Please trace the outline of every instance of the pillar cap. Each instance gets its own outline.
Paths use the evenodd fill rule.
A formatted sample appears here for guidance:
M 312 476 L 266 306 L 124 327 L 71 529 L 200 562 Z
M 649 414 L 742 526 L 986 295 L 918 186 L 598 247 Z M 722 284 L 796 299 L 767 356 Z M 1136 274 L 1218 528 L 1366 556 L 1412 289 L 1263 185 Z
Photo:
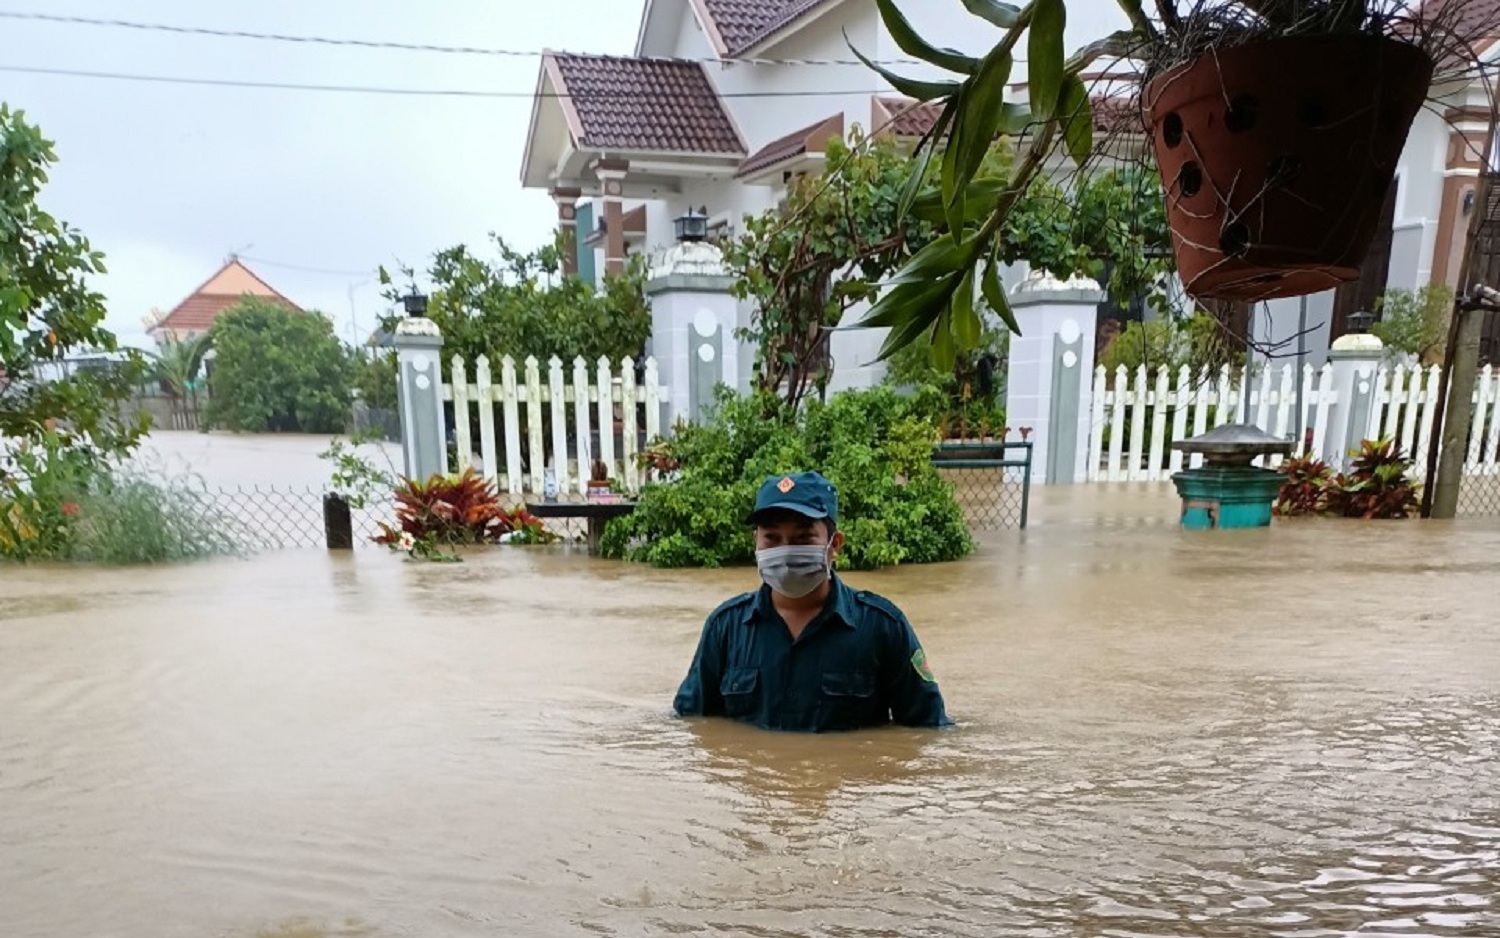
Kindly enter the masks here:
M 1077 303 L 1081 305 L 1096 305 L 1104 299 L 1106 293 L 1095 280 L 1087 277 L 1075 276 L 1063 281 L 1044 269 L 1033 269 L 1011 292 L 1014 304 L 1024 306 L 1050 302 L 1057 303 Z
M 675 244 L 656 255 L 653 259 L 649 277 L 656 278 L 677 275 L 724 276 L 729 273 L 724 264 L 722 251 L 712 243 L 687 241 Z
M 396 326 L 391 344 L 398 348 L 441 347 L 443 343 L 441 331 L 435 322 L 425 317 L 410 317 L 401 319 Z
M 1333 342 L 1330 349 L 1331 353 L 1344 353 L 1348 357 L 1354 357 L 1364 355 L 1380 356 L 1383 352 L 1385 347 L 1382 341 L 1375 335 L 1368 333 L 1351 333 L 1341 336 Z

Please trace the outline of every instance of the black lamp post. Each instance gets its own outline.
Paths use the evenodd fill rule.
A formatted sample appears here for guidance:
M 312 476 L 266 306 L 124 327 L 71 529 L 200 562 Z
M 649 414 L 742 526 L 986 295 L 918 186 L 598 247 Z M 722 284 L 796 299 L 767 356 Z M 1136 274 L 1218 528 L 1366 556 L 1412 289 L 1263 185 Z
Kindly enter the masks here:
M 706 241 L 708 234 L 708 219 L 705 206 L 695 211 L 690 206 L 686 213 L 674 220 L 676 239 L 679 243 Z
M 1369 311 L 1359 310 L 1348 315 L 1346 321 L 1346 328 L 1349 333 L 1356 334 L 1369 332 L 1375 321 L 1375 315 Z
M 402 298 L 403 305 L 407 316 L 411 318 L 425 317 L 428 306 L 428 298 L 416 290 L 414 285 L 409 294 Z

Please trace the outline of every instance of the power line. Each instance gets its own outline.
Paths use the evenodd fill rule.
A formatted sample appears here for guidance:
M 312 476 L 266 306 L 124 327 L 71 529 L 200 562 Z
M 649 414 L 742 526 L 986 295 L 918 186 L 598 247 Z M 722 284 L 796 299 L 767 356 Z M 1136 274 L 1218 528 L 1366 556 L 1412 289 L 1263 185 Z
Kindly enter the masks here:
M 0 11 L 0 19 L 113 28 L 184 35 L 364 49 L 517 58 L 539 58 L 543 51 L 437 44 L 415 43 L 207 28 L 106 18 L 98 18 L 20 11 Z M 864 64 L 857 59 L 785 58 L 725 57 L 674 59 L 710 64 L 732 63 L 759 66 L 853 66 Z M 880 61 L 884 65 L 920 65 L 912 58 Z M 588 54 L 559 52 L 558 54 Z
M 256 89 L 431 97 L 459 97 L 497 99 L 516 99 L 551 98 L 593 101 L 637 98 L 637 92 L 602 93 L 594 92 L 568 94 L 530 91 L 502 91 L 475 89 L 404 88 L 400 87 L 317 84 L 138 74 L 29 66 L 0 65 L 0 72 L 167 84 Z M 828 91 L 813 90 L 766 92 L 725 92 L 717 96 L 724 99 L 852 97 L 897 94 L 891 88 L 867 90 Z
M 353 271 L 314 267 L 291 264 L 243 255 L 241 254 L 238 259 L 257 265 L 288 270 L 296 272 L 333 276 L 343 278 L 351 277 L 374 276 L 374 268 L 360 271 Z

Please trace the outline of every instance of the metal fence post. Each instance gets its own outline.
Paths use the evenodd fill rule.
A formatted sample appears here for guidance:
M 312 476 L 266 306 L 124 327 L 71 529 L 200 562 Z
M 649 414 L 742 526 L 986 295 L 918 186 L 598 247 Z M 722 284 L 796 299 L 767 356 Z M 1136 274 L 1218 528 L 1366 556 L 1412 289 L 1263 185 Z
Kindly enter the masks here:
M 349 502 L 337 493 L 328 493 L 323 496 L 323 511 L 326 545 L 328 550 L 353 550 L 353 535 L 352 517 Z

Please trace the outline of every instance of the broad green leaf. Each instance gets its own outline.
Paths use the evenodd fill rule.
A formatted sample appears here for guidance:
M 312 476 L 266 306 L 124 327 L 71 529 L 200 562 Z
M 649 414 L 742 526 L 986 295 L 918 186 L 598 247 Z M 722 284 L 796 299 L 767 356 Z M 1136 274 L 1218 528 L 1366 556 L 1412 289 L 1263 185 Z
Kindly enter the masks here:
M 1007 103 L 1002 106 L 999 133 L 1011 136 L 1018 136 L 1024 133 L 1034 121 L 1033 113 L 1026 105 Z
M 941 183 L 945 216 L 952 242 L 956 243 L 961 240 L 965 211 L 966 181 L 961 176 L 960 159 L 969 131 L 969 110 L 967 106 L 970 86 L 966 84 L 955 100 L 955 114 L 953 129 L 944 152 L 941 167 Z
M 898 206 L 898 219 L 904 219 L 912 209 L 913 204 L 922 188 L 933 154 L 942 143 L 944 133 L 950 125 L 957 106 L 957 99 L 950 99 L 945 105 L 936 122 L 918 146 L 917 164 L 909 175 Z
M 994 0 L 962 0 L 969 12 L 986 20 L 999 28 L 1008 29 L 1019 23 L 1021 10 L 1013 5 Z
M 880 348 L 876 361 L 884 361 L 922 336 L 931 328 L 939 311 L 935 308 L 930 311 L 910 317 L 898 327 L 892 329 Z
M 999 263 L 997 257 L 992 256 L 986 265 L 981 280 L 981 287 L 987 304 L 1001 319 L 1012 333 L 1020 335 L 1021 331 L 1002 284 L 999 278 Z
M 953 143 L 960 151 L 957 162 L 960 174 L 957 184 L 965 189 L 982 167 L 986 156 L 998 136 L 1004 114 L 1004 91 L 1010 76 L 1013 60 L 1008 51 L 998 48 L 987 55 L 975 76 L 968 84 L 961 107 L 962 115 L 965 121 L 965 133 L 963 139 Z
M 978 345 L 981 329 L 980 319 L 974 303 L 974 273 L 971 268 L 963 277 L 953 295 L 950 307 L 952 328 L 957 348 L 964 351 L 972 349 Z
M 1065 146 L 1070 157 L 1081 166 L 1088 160 L 1093 148 L 1093 123 L 1092 105 L 1088 91 L 1081 79 L 1075 75 L 1069 75 L 1063 84 L 1059 118 L 1063 123 L 1063 137 Z
M 850 42 L 849 46 L 851 50 L 865 65 L 879 74 L 897 91 L 916 100 L 925 102 L 954 95 L 960 90 L 960 83 L 951 81 L 926 81 L 907 78 L 891 71 L 869 59 Z
M 939 315 L 934 325 L 930 354 L 930 360 L 935 367 L 945 372 L 951 371 L 954 367 L 956 359 L 956 351 L 950 316 L 946 313 Z
M 937 280 L 919 283 L 906 283 L 888 289 L 857 324 L 855 328 L 898 328 L 911 319 L 945 307 L 957 275 L 951 275 Z
M 956 244 L 952 239 L 935 238 L 903 264 L 895 276 L 886 281 L 891 285 L 925 283 L 952 273 L 960 265 L 962 244 Z
M 991 211 L 998 196 L 1008 184 L 1005 178 L 990 176 L 974 180 L 969 186 L 965 196 L 966 205 L 965 222 L 972 222 L 984 217 Z M 940 190 L 934 187 L 925 190 L 916 198 L 911 209 L 911 215 L 920 220 L 939 225 L 947 220 Z
M 1038 120 L 1048 120 L 1055 114 L 1064 78 L 1064 38 L 1066 15 L 1064 0 L 1035 0 L 1028 36 L 1028 85 L 1031 109 Z
M 904 15 L 892 0 L 876 0 L 881 17 L 898 47 L 912 56 L 944 69 L 968 75 L 974 73 L 979 64 L 977 60 L 954 50 L 934 47 L 918 35 Z M 933 0 L 921 0 L 928 3 Z

